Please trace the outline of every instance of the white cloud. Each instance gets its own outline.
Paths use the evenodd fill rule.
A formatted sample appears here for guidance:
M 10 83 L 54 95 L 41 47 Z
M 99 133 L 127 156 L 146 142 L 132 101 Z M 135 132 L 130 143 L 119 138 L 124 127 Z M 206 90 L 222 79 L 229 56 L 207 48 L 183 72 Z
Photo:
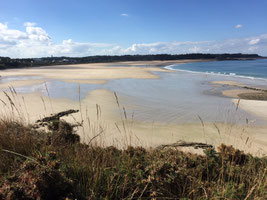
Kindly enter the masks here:
M 267 55 L 267 34 L 254 37 L 244 38 L 230 39 L 222 41 L 200 41 L 192 42 L 194 41 L 178 42 L 164 42 L 152 43 L 134 44 L 127 48 L 122 48 L 117 46 L 110 50 L 106 53 L 113 54 L 147 54 L 168 53 L 173 54 L 196 53 L 256 53 L 265 56 Z M 253 43 L 253 48 L 250 47 Z
M 81 43 L 75 42 L 70 39 L 66 40 L 63 40 L 61 44 L 54 44 L 48 33 L 42 28 L 36 26 L 36 23 L 26 22 L 24 24 L 25 28 L 25 32 L 17 30 L 9 29 L 7 24 L 0 23 L 0 56 L 19 57 L 41 57 L 53 55 L 58 56 L 84 56 L 93 55 L 97 53 L 100 49 L 107 48 L 114 45 L 113 44 L 99 43 Z
M 239 29 L 243 27 L 243 25 L 241 24 L 239 24 L 234 27 L 238 29 Z
M 195 46 L 191 48 L 189 48 L 189 52 L 192 53 L 197 53 L 201 51 L 201 48 L 196 46 Z
M 3 41 L 0 44 L 5 43 L 15 44 L 16 43 L 21 40 L 27 39 L 27 34 L 24 32 L 17 30 L 12 29 L 8 29 L 8 27 L 7 23 L 3 24 L 4 23 L 0 23 L 0 41 Z
M 3 24 L 4 23 L 0 23 L 0 30 L 8 29 L 7 28 L 7 23 Z
M 128 17 L 129 15 L 130 14 L 123 13 L 119 15 L 123 17 Z
M 255 38 L 257 39 L 253 39 L 249 41 L 250 46 L 251 45 L 255 45 L 260 42 L 260 38 Z
M 33 22 L 26 22 L 25 21 L 24 26 L 29 27 L 36 26 L 37 24 Z
M 256 46 L 251 46 L 253 47 L 249 47 L 248 50 L 250 52 L 254 52 L 259 48 Z
M 43 28 L 39 27 L 34 23 L 28 23 L 23 24 L 25 25 L 25 31 L 22 31 L 9 28 L 7 23 L 0 23 L 0 56 L 19 57 L 43 57 L 52 55 L 57 56 L 78 56 L 101 55 L 112 55 L 135 54 L 160 54 L 164 53 L 173 54 L 196 53 L 256 53 L 267 57 L 267 34 L 261 35 L 254 37 L 230 39 L 222 41 L 180 41 L 166 42 L 144 43 L 139 43 L 133 44 L 127 47 L 123 47 L 118 44 L 82 42 L 77 42 L 70 39 L 64 40 L 59 44 L 54 43 L 47 32 Z

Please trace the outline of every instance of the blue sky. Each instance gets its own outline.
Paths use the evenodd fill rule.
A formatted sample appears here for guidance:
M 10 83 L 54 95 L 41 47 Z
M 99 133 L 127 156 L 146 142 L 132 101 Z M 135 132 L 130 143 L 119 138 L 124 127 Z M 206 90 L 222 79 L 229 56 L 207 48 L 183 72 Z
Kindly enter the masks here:
M 257 53 L 267 56 L 267 0 L 261 0 L 160 0 L 52 0 L 7 0 L 0 3 L 0 56 L 21 57 L 34 57 L 55 55 L 80 56 L 102 54 L 121 54 L 190 53 L 200 52 L 205 53 L 231 53 L 235 52 L 248 53 Z

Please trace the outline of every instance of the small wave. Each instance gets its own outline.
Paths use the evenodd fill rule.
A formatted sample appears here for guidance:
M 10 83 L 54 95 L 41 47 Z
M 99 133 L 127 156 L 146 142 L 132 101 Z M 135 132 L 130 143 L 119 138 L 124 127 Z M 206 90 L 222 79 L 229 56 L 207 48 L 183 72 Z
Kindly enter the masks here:
M 163 68 L 169 70 L 173 70 L 177 71 L 178 70 L 173 68 L 173 67 L 178 65 L 168 65 L 170 66 L 166 66 Z
M 246 78 L 244 79 L 258 80 L 267 81 L 267 78 L 263 78 L 255 77 L 251 76 L 239 75 L 235 73 L 230 73 L 228 74 L 224 72 L 217 72 L 209 71 L 203 72 L 187 70 L 174 68 L 175 67 L 178 65 L 170 65 L 163 68 L 170 70 L 186 72 L 190 73 L 201 74 L 205 74 L 221 76 L 231 77 Z

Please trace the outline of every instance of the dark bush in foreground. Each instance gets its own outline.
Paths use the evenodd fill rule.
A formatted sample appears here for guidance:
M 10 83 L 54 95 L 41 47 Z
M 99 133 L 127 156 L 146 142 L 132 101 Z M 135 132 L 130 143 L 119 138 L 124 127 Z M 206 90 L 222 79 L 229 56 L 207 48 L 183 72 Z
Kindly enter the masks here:
M 183 152 L 174 148 L 156 149 L 146 149 L 139 147 L 129 147 L 125 150 L 120 150 L 114 147 L 103 148 L 96 146 L 90 146 L 79 143 L 78 137 L 73 130 L 73 126 L 61 121 L 50 123 L 50 129 L 46 132 L 33 129 L 14 122 L 0 122 L 0 145 L 1 149 L 0 158 L 0 199 L 7 199 L 89 199 L 209 199 L 266 199 L 267 195 L 267 159 L 254 157 L 230 146 L 221 145 L 216 152 L 214 148 L 205 149 L 205 155 L 198 155 Z
M 18 170 L 14 172 L 11 176 L 6 177 L 3 181 L 0 190 L 0 198 L 5 199 L 25 199 L 29 200 L 42 199 L 62 199 L 71 198 L 75 197 L 73 184 L 71 180 L 65 177 L 64 173 L 61 172 L 60 167 L 60 163 L 56 159 L 56 154 L 50 151 L 45 157 L 41 155 L 36 155 L 35 158 L 37 160 L 28 160 L 23 163 Z

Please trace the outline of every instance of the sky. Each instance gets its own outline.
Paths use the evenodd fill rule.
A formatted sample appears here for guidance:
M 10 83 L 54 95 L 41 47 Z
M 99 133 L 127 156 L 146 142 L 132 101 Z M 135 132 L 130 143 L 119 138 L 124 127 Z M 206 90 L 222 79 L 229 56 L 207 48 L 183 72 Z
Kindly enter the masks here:
M 1 0 L 0 5 L 0 56 L 8 56 L 14 58 L 45 57 L 50 56 L 68 56 L 113 55 L 138 54 L 157 54 L 166 53 L 173 54 L 196 53 L 256 53 L 267 57 L 267 0 L 165 0 L 39 0 Z

